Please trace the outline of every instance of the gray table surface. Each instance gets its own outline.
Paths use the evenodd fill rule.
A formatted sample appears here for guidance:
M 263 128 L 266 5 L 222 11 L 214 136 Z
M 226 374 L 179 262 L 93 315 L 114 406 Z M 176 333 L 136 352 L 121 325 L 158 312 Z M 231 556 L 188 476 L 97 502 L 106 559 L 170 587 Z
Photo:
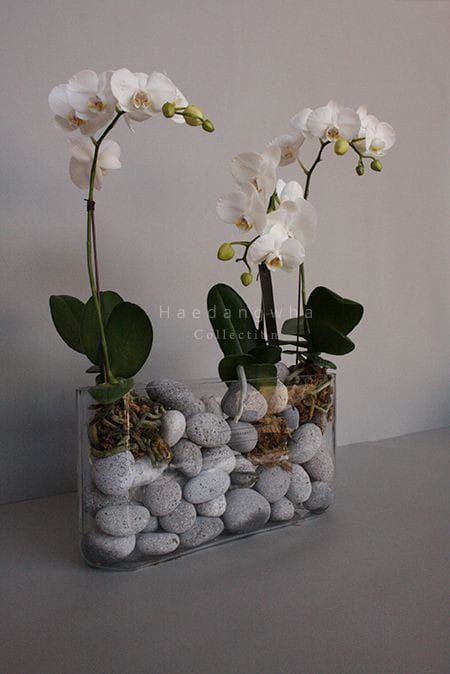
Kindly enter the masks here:
M 338 450 L 338 497 L 333 510 L 298 525 L 222 545 L 134 573 L 103 572 L 84 566 L 78 556 L 76 538 L 76 496 L 71 494 L 0 507 L 0 674 L 353 674 L 416 674 L 449 672 L 450 653 L 446 649 L 447 525 L 450 520 L 447 490 L 450 449 L 450 429 L 441 429 L 383 441 L 346 446 Z

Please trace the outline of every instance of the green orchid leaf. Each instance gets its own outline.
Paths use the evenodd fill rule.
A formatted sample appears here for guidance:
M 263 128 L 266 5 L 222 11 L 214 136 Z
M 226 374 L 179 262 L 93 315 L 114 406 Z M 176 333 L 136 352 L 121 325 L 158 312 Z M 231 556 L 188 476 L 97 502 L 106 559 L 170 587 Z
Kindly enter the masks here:
M 115 383 L 116 384 L 102 383 L 90 388 L 89 392 L 96 401 L 104 405 L 112 404 L 120 399 L 133 388 L 134 383 L 132 378 L 122 379 Z
M 345 335 L 333 326 L 313 319 L 311 322 L 311 335 L 313 347 L 313 351 L 318 353 L 323 352 L 334 355 L 343 355 L 352 351 L 355 347 L 354 343 Z
M 313 333 L 314 331 L 312 326 L 316 323 L 326 324 L 331 326 L 344 335 L 348 335 L 360 321 L 363 315 L 364 310 L 361 304 L 352 300 L 343 298 L 332 291 L 324 287 L 317 287 L 312 291 L 307 302 L 307 308 L 309 311 L 308 323 Z
M 85 305 L 81 320 L 81 340 L 83 351 L 89 359 L 95 365 L 101 365 L 102 361 L 101 344 L 100 332 L 97 313 L 94 299 L 92 296 Z M 119 294 L 113 291 L 104 291 L 100 293 L 100 298 L 102 318 L 103 325 L 106 326 L 111 313 L 115 307 L 124 301 Z
M 211 288 L 208 294 L 208 315 L 220 347 L 225 356 L 246 354 L 252 349 L 265 344 L 263 339 L 259 336 L 250 310 L 244 301 L 234 289 L 224 284 L 217 284 Z
M 274 364 L 266 363 L 256 363 L 252 364 L 245 365 L 245 370 L 248 382 L 250 383 L 258 389 L 264 388 L 264 395 L 267 396 L 267 393 L 271 391 L 273 387 L 275 387 L 277 380 L 277 370 Z
M 295 318 L 288 319 L 282 324 L 281 332 L 286 335 L 292 335 L 296 336 L 305 337 L 306 336 L 305 327 L 304 317 L 303 316 L 298 320 L 295 316 Z
M 271 345 L 269 346 L 264 345 L 253 348 L 249 351 L 249 355 L 253 356 L 259 363 L 263 363 L 276 364 L 281 358 L 281 347 Z
M 313 365 L 321 368 L 330 369 L 336 369 L 337 366 L 332 362 L 317 355 L 312 354 L 308 354 L 307 358 L 307 362 Z
M 74 297 L 66 295 L 52 295 L 49 301 L 52 320 L 59 335 L 68 346 L 79 353 L 84 353 L 81 341 L 80 333 L 81 317 L 85 306 L 82 301 Z
M 221 380 L 225 382 L 232 382 L 238 379 L 237 370 L 237 365 L 243 365 L 245 370 L 250 364 L 255 364 L 258 362 L 252 356 L 244 354 L 234 355 L 224 356 L 219 363 L 218 369 Z
M 141 369 L 148 357 L 151 350 L 153 339 L 153 331 L 151 322 L 145 311 L 135 304 L 128 302 L 119 302 L 112 311 L 106 325 L 105 332 L 109 355 L 111 370 L 115 376 L 126 378 L 132 377 Z

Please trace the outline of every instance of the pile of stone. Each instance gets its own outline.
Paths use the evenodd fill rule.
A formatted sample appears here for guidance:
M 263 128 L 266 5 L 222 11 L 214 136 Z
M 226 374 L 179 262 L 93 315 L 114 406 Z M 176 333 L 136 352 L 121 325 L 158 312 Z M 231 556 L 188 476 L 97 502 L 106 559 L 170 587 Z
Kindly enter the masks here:
M 85 523 L 82 547 L 85 558 L 91 563 L 101 565 L 114 564 L 122 560 L 139 561 L 201 546 L 225 534 L 240 534 L 258 531 L 269 525 L 294 519 L 301 512 L 326 510 L 333 500 L 334 461 L 319 427 L 313 423 L 299 424 L 299 411 L 288 405 L 288 388 L 279 380 L 268 401 L 254 386 L 249 385 L 242 412 L 239 384 L 231 384 L 220 402 L 214 396 L 197 399 L 186 384 L 170 380 L 151 381 L 146 388 L 149 398 L 162 404 L 166 410 L 161 423 L 161 435 L 172 450 L 173 459 L 169 465 L 154 465 L 148 457 L 136 459 L 127 451 L 93 461 L 83 496 Z M 279 465 L 256 465 L 248 457 L 258 444 L 257 423 L 268 415 L 280 416 L 289 430 L 288 460 Z M 240 410 L 240 421 L 234 420 Z

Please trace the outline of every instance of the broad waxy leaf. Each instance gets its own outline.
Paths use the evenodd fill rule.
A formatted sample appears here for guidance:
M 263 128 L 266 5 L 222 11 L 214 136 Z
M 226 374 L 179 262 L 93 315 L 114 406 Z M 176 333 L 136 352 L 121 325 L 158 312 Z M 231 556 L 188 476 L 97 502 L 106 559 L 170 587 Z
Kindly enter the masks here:
M 354 343 L 344 334 L 329 324 L 318 321 L 311 321 L 311 334 L 314 350 L 319 353 L 322 352 L 335 355 L 343 355 L 352 351 L 355 347 Z
M 304 318 L 302 315 L 299 320 L 296 317 L 288 319 L 283 323 L 281 330 L 283 334 L 304 337 L 306 336 L 305 329 L 305 325 Z
M 225 356 L 246 354 L 253 348 L 265 345 L 264 340 L 259 336 L 250 310 L 244 301 L 234 289 L 224 284 L 217 284 L 209 290 L 207 303 L 210 321 L 221 349 Z
M 85 305 L 81 320 L 81 340 L 83 351 L 92 363 L 99 366 L 102 362 L 100 331 L 94 299 L 92 296 Z M 106 327 L 109 318 L 114 308 L 123 301 L 119 294 L 113 291 L 102 291 L 100 295 L 102 317 L 103 325 Z
M 249 355 L 253 356 L 259 363 L 263 363 L 276 364 L 281 358 L 281 347 L 276 346 L 272 345 L 268 346 L 264 345 L 265 346 L 259 346 L 254 348 L 249 351 Z
M 115 376 L 126 378 L 131 377 L 139 371 L 147 359 L 151 349 L 153 340 L 153 331 L 151 321 L 145 312 L 138 305 L 127 302 L 119 302 L 112 311 L 105 330 L 111 369 Z
M 237 370 L 237 365 L 243 365 L 245 370 L 250 364 L 256 364 L 257 361 L 252 356 L 244 354 L 234 355 L 224 356 L 219 363 L 218 369 L 221 380 L 225 382 L 232 382 L 238 379 Z
M 271 392 L 277 381 L 277 370 L 274 364 L 266 363 L 257 363 L 253 364 L 250 364 L 245 367 L 245 370 L 248 381 L 254 386 L 259 389 L 264 389 L 264 396 L 270 398 L 271 396 Z
M 91 396 L 98 402 L 105 405 L 113 403 L 123 397 L 126 393 L 132 389 L 134 384 L 132 378 L 127 379 L 121 379 L 115 384 L 103 383 L 89 389 Z
M 324 287 L 317 287 L 311 293 L 307 302 L 307 307 L 312 317 L 307 319 L 309 324 L 320 322 L 325 323 L 332 326 L 341 333 L 345 335 L 349 334 L 360 321 L 363 315 L 363 306 L 359 303 L 352 300 L 343 298 L 332 291 Z
M 74 297 L 66 295 L 52 295 L 49 300 L 52 319 L 58 333 L 65 343 L 71 348 L 80 353 L 84 353 L 80 336 L 80 330 L 81 318 L 85 304 L 82 301 Z

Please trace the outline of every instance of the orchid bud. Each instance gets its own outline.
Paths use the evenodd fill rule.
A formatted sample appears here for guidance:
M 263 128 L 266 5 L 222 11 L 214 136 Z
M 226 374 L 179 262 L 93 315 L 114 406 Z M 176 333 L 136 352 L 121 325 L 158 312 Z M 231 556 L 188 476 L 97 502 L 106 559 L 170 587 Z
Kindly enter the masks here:
M 167 118 L 172 118 L 175 114 L 176 109 L 174 104 L 169 102 L 167 102 L 163 105 L 162 109 L 163 115 Z
M 215 130 L 214 124 L 209 120 L 204 120 L 202 124 L 202 126 L 203 130 L 204 130 L 211 133 L 212 132 Z
M 365 171 L 364 165 L 365 164 L 361 163 L 357 165 L 356 169 L 355 169 L 358 176 L 363 176 Z
M 341 156 L 345 155 L 349 149 L 349 145 L 348 141 L 343 138 L 339 138 L 335 143 L 334 147 L 334 151 L 336 155 Z
M 185 109 L 183 113 L 186 123 L 191 126 L 197 126 L 201 125 L 204 119 L 204 115 L 202 110 L 198 107 L 193 105 L 188 105 Z
M 248 272 L 244 272 L 246 273 L 242 273 L 240 278 L 241 282 L 244 286 L 248 286 L 252 284 L 253 278 L 252 274 Z
M 235 252 L 232 246 L 228 243 L 223 243 L 218 250 L 217 254 L 217 258 L 222 261 L 226 261 L 230 260 L 234 257 L 235 253 Z
M 370 165 L 370 166 L 373 171 L 380 172 L 382 171 L 382 163 L 378 160 L 373 160 Z

